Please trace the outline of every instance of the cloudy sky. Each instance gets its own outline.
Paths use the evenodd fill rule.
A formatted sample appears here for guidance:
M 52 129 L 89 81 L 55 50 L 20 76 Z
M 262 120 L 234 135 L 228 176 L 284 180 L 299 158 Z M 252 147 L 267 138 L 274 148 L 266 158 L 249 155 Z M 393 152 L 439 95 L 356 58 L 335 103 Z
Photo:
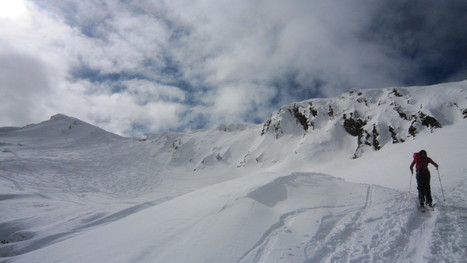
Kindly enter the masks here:
M 261 123 L 276 109 L 285 104 L 315 97 L 331 97 L 351 89 L 381 88 L 391 86 L 423 85 L 467 79 L 467 1 L 463 0 L 380 0 L 288 0 L 0 0 L 0 126 L 21 126 L 42 121 L 57 113 L 73 116 L 124 136 L 140 136 L 145 133 L 158 133 L 166 131 L 181 131 L 214 127 L 223 123 Z

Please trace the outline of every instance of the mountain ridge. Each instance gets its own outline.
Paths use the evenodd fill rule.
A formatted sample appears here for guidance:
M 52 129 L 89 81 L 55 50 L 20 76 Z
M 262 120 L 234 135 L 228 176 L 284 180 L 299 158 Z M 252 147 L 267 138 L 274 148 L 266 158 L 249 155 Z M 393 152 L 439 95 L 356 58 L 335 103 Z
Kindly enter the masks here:
M 460 118 L 467 119 L 466 90 L 467 82 L 447 84 L 419 87 L 374 89 L 366 90 L 356 90 L 344 93 L 335 98 L 323 99 L 312 99 L 286 105 L 273 113 L 263 126 L 262 135 L 273 134 L 278 138 L 285 134 L 290 134 L 310 136 L 318 129 L 330 129 L 340 125 L 350 135 L 355 137 L 356 143 L 354 158 L 360 157 L 364 150 L 369 148 L 377 151 L 390 141 L 394 143 L 401 143 L 411 138 L 415 138 L 419 132 L 432 132 L 446 125 L 450 125 Z M 442 89 L 438 93 L 436 102 L 424 100 L 424 96 L 416 93 L 425 93 L 436 94 L 436 89 Z M 447 92 L 449 96 L 442 95 Z
M 356 145 L 353 158 L 358 158 L 366 150 L 372 149 L 378 151 L 389 142 L 396 143 L 402 143 L 407 140 L 416 137 L 418 133 L 433 132 L 447 125 L 451 125 L 458 120 L 467 118 L 467 81 L 437 85 L 409 87 L 396 87 L 360 90 L 353 90 L 332 98 L 322 98 L 310 99 L 285 105 L 274 111 L 271 115 L 261 126 L 261 137 L 271 133 L 277 139 L 288 134 L 306 137 L 317 133 L 323 129 L 328 133 L 332 129 L 344 129 L 347 135 L 354 137 Z M 104 136 L 110 140 L 125 138 L 107 131 L 99 127 L 63 114 L 55 114 L 47 121 L 36 124 L 30 124 L 23 127 L 0 127 L 0 134 L 10 132 L 24 134 L 31 130 L 42 129 L 51 129 L 42 133 L 43 137 L 52 137 L 66 136 L 77 132 L 79 137 L 96 136 Z M 190 134 L 209 131 L 239 132 L 259 126 L 250 124 L 223 124 L 213 129 L 188 132 L 168 132 L 160 134 L 148 134 L 145 140 L 153 140 L 161 136 L 180 137 Z M 430 93 L 428 97 L 433 96 L 437 97 L 436 102 L 424 99 L 423 93 Z

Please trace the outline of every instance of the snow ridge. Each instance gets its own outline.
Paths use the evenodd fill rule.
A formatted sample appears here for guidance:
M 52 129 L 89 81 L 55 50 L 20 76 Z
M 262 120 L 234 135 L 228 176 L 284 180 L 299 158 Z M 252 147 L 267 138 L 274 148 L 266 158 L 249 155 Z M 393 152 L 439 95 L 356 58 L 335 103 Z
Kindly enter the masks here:
M 446 125 L 450 125 L 461 118 L 466 118 L 466 87 L 459 89 L 458 83 L 441 87 L 445 93 L 435 92 L 441 88 L 439 86 L 403 88 L 395 88 L 364 90 L 354 90 L 332 99 L 313 99 L 284 106 L 270 116 L 264 125 L 262 134 L 273 134 L 278 138 L 286 134 L 312 136 L 322 130 L 328 132 L 332 129 L 339 129 L 343 127 L 347 134 L 355 137 L 356 143 L 354 158 L 360 157 L 366 149 L 380 150 L 387 142 L 402 143 L 411 138 L 415 138 L 419 134 L 427 131 L 432 132 Z M 427 100 L 427 95 L 435 93 L 438 98 Z

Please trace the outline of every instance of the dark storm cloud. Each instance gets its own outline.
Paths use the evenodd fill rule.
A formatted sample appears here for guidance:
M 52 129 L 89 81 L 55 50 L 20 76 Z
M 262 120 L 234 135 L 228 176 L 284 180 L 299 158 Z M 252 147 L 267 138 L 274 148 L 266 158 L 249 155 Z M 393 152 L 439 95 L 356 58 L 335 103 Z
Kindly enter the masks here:
M 377 43 L 385 47 L 390 52 L 400 57 L 401 63 L 408 64 L 406 76 L 401 81 L 405 84 L 431 84 L 449 81 L 459 81 L 467 78 L 467 1 L 461 0 L 454 0 L 438 1 L 434 0 L 420 1 L 411 1 L 398 0 L 394 1 L 388 1 L 375 13 L 366 33 L 368 38 L 364 40 Z

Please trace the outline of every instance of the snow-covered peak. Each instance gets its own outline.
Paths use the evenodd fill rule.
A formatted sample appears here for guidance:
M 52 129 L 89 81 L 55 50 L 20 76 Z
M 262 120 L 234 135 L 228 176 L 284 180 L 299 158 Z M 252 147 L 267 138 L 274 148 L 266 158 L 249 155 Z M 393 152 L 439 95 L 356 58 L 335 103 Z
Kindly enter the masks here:
M 46 121 L 36 124 L 32 124 L 21 128 L 11 129 L 5 129 L 4 131 L 0 131 L 0 136 L 8 136 L 11 140 L 16 138 L 17 142 L 23 144 L 65 144 L 75 143 L 80 144 L 107 142 L 115 140 L 122 139 L 122 137 L 106 131 L 98 127 L 82 121 L 76 118 L 61 114 L 56 114 Z
M 52 116 L 51 116 L 50 120 L 54 120 L 55 121 L 67 119 L 69 120 L 71 119 L 75 119 L 75 118 L 67 116 L 68 115 L 61 114 L 57 114 Z
M 264 125 L 262 135 L 271 134 L 277 138 L 289 134 L 301 136 L 317 136 L 321 133 L 331 133 L 335 130 L 346 130 L 346 136 L 354 136 L 355 146 L 355 152 L 354 157 L 360 157 L 365 148 L 379 149 L 388 143 L 401 143 L 411 138 L 415 138 L 419 133 L 433 132 L 437 129 L 454 123 L 459 120 L 467 118 L 467 81 L 463 82 L 421 87 L 376 89 L 364 90 L 354 90 L 343 94 L 336 98 L 324 99 L 313 99 L 287 105 L 274 112 Z M 344 138 L 332 137 L 331 140 L 340 141 Z

